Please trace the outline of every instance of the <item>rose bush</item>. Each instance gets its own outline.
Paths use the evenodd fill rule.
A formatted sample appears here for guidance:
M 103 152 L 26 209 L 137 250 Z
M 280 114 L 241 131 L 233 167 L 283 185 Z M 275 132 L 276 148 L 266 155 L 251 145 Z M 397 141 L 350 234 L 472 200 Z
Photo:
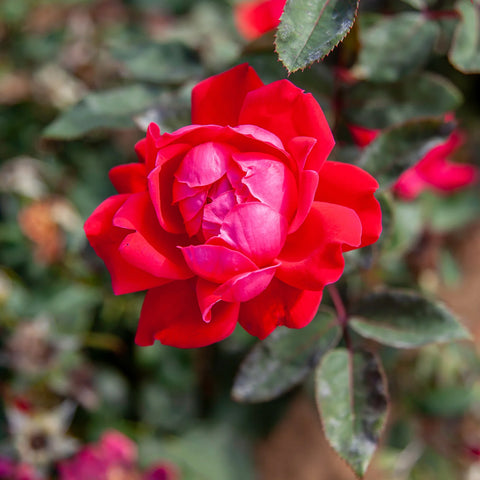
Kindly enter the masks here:
M 136 336 L 138 345 L 150 345 L 156 340 L 168 345 L 185 348 L 204 346 L 229 336 L 239 322 L 249 333 L 263 339 L 279 325 L 300 329 L 313 319 L 320 303 L 324 286 L 339 279 L 344 269 L 343 252 L 368 245 L 377 240 L 381 231 L 381 210 L 373 194 L 379 185 L 368 173 L 353 165 L 326 161 L 335 142 L 321 108 L 310 94 L 306 94 L 286 79 L 265 86 L 252 68 L 244 64 L 199 83 L 192 91 L 192 125 L 161 135 L 158 125 L 150 124 L 146 137 L 135 146 L 140 162 L 114 167 L 109 176 L 118 193 L 104 201 L 85 223 L 85 230 L 90 243 L 109 269 L 115 294 L 147 290 Z
M 287 0 L 250 0 L 237 3 L 234 10 L 235 20 L 237 28 L 244 37 L 249 40 L 255 39 L 278 26 L 286 1 Z
M 438 193 L 448 193 L 458 190 L 474 183 L 478 177 L 478 168 L 473 165 L 452 162 L 450 158 L 464 142 L 464 134 L 458 130 L 454 130 L 445 142 L 433 148 L 416 164 L 404 172 L 393 186 L 393 192 L 404 200 L 412 200 L 425 190 L 432 190 Z M 374 140 L 381 131 L 372 129 L 351 125 L 349 129 L 356 144 L 362 148 L 366 146 Z

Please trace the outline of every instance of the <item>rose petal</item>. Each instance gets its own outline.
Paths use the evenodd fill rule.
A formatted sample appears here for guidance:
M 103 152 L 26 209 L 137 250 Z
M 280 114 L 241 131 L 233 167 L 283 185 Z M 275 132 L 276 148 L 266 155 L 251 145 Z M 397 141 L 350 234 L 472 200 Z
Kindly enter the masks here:
M 248 301 L 260 294 L 266 289 L 273 278 L 275 271 L 279 264 L 273 266 L 251 272 L 244 273 L 230 279 L 220 286 L 207 280 L 199 279 L 197 285 L 197 296 L 203 320 L 207 323 L 211 321 L 211 313 L 213 306 L 222 301 L 235 303 Z
M 129 195 L 116 195 L 107 199 L 98 206 L 85 223 L 84 228 L 88 240 L 98 256 L 103 260 L 111 276 L 113 290 L 116 295 L 135 292 L 158 286 L 163 284 L 168 281 L 151 275 L 133 266 L 122 257 L 118 249 L 121 243 L 124 239 L 131 231 L 113 226 L 113 217 L 129 197 Z
M 305 170 L 301 172 L 300 177 L 298 193 L 298 202 L 296 214 L 290 225 L 288 234 L 290 234 L 296 231 L 301 226 L 308 214 L 312 205 L 319 182 L 319 177 L 316 171 Z
M 206 245 L 191 246 L 180 248 L 183 254 L 186 262 L 190 269 L 197 275 L 211 282 L 222 284 L 238 274 L 257 270 L 256 265 L 242 253 L 222 246 L 204 244 Z
M 192 123 L 203 125 L 211 124 L 235 126 L 239 124 L 238 118 L 245 96 L 249 91 L 254 90 L 264 85 L 253 68 L 244 63 L 216 76 L 209 77 L 195 86 L 192 91 Z
M 233 190 L 229 190 L 214 198 L 210 203 L 206 204 L 203 213 L 203 222 L 202 227 L 205 238 L 209 238 L 218 235 L 220 231 L 220 228 L 226 216 L 236 204 L 235 196 Z
M 237 28 L 244 37 L 249 40 L 255 39 L 278 26 L 286 0 L 248 0 L 235 4 L 235 20 Z
M 185 279 L 193 276 L 177 246 L 184 245 L 189 241 L 186 235 L 175 235 L 165 232 L 159 225 L 147 192 L 142 192 L 130 196 L 113 217 L 113 224 L 117 227 L 128 229 L 128 234 L 121 242 L 119 249 L 121 256 L 131 264 L 155 276 L 170 279 Z
M 278 254 L 281 250 L 285 242 L 287 227 L 287 222 L 284 216 L 280 214 L 269 206 L 256 202 L 237 205 L 228 213 L 220 230 L 220 237 L 230 245 L 239 250 L 254 261 L 259 267 L 264 266 L 271 262 Z
M 250 301 L 240 304 L 239 322 L 246 331 L 260 339 L 264 339 L 278 326 L 284 325 L 293 328 L 301 328 L 307 325 L 313 319 L 316 314 L 321 301 L 322 295 L 322 291 L 311 291 L 301 290 L 292 287 L 274 278 L 265 291 Z
M 478 173 L 478 168 L 472 165 L 450 162 L 449 158 L 461 145 L 464 141 L 463 134 L 456 129 L 449 137 L 446 142 L 432 149 L 426 155 L 417 165 L 413 167 L 418 175 L 428 184 L 441 191 L 447 192 L 456 190 L 472 183 L 476 181 Z
M 274 276 L 276 270 L 280 264 L 275 265 L 238 275 L 221 285 L 216 291 L 217 294 L 221 296 L 222 300 L 230 302 L 246 302 L 257 296 L 267 288 Z
M 140 161 L 145 163 L 146 171 L 147 174 L 154 168 L 157 156 L 158 151 L 161 141 L 161 134 L 160 129 L 158 125 L 154 123 L 150 123 L 146 134 L 146 138 L 139 141 L 135 146 L 135 150 Z
M 109 175 L 110 180 L 119 194 L 128 193 L 134 193 L 148 190 L 147 189 L 146 165 L 142 163 L 131 163 L 114 167 L 110 170 Z
M 225 338 L 233 332 L 237 322 L 239 305 L 234 303 L 220 302 L 211 309 L 211 321 L 207 323 L 203 321 L 196 295 L 196 283 L 193 279 L 184 281 L 175 281 L 161 287 L 149 290 L 145 298 L 141 313 L 135 341 L 140 346 L 152 345 L 158 339 L 162 344 L 182 348 L 196 348 L 212 344 Z
M 152 203 L 156 213 L 159 222 L 164 229 L 168 232 L 176 234 L 184 232 L 185 230 L 183 219 L 178 206 L 173 204 L 173 175 L 181 160 L 181 157 L 175 157 L 163 163 L 152 170 L 148 177 L 148 187 Z
M 395 183 L 393 187 L 393 192 L 401 198 L 405 200 L 412 200 L 416 198 L 421 192 L 428 188 L 429 184 L 419 175 L 416 169 L 413 167 L 402 173 Z
M 279 137 L 284 145 L 288 145 L 292 138 L 302 136 L 315 138 L 317 142 L 308 158 L 305 168 L 318 171 L 334 146 L 334 140 L 330 129 L 321 108 L 311 94 L 307 94 L 287 80 L 280 80 L 251 91 L 246 95 L 239 119 L 239 124 L 252 124 L 257 125 L 273 133 Z
M 426 172 L 421 172 L 421 176 L 435 188 L 441 191 L 448 192 L 462 188 L 475 182 L 478 177 L 478 169 L 475 165 L 460 164 L 456 164 L 452 162 L 445 161 L 437 165 L 437 167 L 426 174 Z
M 204 188 L 203 190 L 192 196 L 183 200 L 178 203 L 179 208 L 184 221 L 189 221 L 193 219 L 203 208 L 207 199 L 207 195 L 208 191 Z
M 192 148 L 185 156 L 175 174 L 175 178 L 179 181 L 186 184 L 191 187 L 196 187 L 210 185 L 225 175 L 230 161 L 231 155 L 236 149 L 231 146 L 215 142 L 206 142 Z
M 370 144 L 379 134 L 381 130 L 375 129 L 369 129 L 361 126 L 355 125 L 348 125 L 348 127 L 356 145 L 361 148 L 362 148 Z
M 188 127 L 184 127 L 170 134 L 164 133 L 161 138 L 161 146 L 157 160 L 157 167 L 161 161 L 161 157 L 170 158 L 162 154 L 168 148 L 173 148 L 177 145 L 186 145 L 186 150 L 184 153 L 194 146 L 209 142 L 213 139 L 217 142 L 229 145 L 234 145 L 239 151 L 252 151 L 265 153 L 280 157 L 287 163 L 289 160 L 289 156 L 283 148 L 280 149 L 276 144 L 282 142 L 276 136 L 257 126 L 247 126 L 246 133 L 242 133 L 242 126 L 236 127 L 213 125 L 192 125 Z
M 272 208 L 283 215 L 289 220 L 293 216 L 297 202 L 297 189 L 295 177 L 287 167 L 275 157 L 259 153 L 236 153 L 231 156 L 245 173 L 241 183 L 247 186 L 249 191 L 256 199 Z
M 290 140 L 288 144 L 288 150 L 294 160 L 298 172 L 302 172 L 305 168 L 305 164 L 313 149 L 317 142 L 316 138 L 309 137 L 305 137 L 301 136 L 299 137 L 295 137 Z
M 256 125 L 251 125 L 244 124 L 231 128 L 233 130 L 242 134 L 242 135 L 249 136 L 256 139 L 261 141 L 261 142 L 270 144 L 274 146 L 280 150 L 285 150 L 282 141 L 277 136 L 270 132 Z
M 279 256 L 281 264 L 277 272 L 277 277 L 284 282 L 299 289 L 308 290 L 322 290 L 325 285 L 335 282 L 342 274 L 344 267 L 344 261 L 342 253 L 345 245 L 358 246 L 361 240 L 362 226 L 359 217 L 352 209 L 338 205 L 318 202 L 314 202 L 311 210 L 302 226 L 294 233 L 288 236 L 284 248 Z
M 187 221 L 185 221 L 185 229 L 187 233 L 190 237 L 192 237 L 198 234 L 200 235 L 198 240 L 203 240 L 202 236 L 201 235 L 202 234 L 201 230 L 203 215 L 203 211 L 199 211 L 193 218 Z
M 373 193 L 378 189 L 378 183 L 372 176 L 357 166 L 338 162 L 327 161 L 322 168 L 319 175 L 319 185 L 314 200 L 342 205 L 355 210 L 362 224 L 362 239 L 360 247 L 372 244 L 379 238 L 382 230 L 380 206 Z

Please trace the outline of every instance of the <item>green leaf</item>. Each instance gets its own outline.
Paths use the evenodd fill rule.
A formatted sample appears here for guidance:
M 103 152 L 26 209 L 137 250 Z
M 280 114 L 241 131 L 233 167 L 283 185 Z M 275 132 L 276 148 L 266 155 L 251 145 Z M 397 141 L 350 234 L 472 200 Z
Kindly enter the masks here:
M 426 153 L 439 144 L 444 142 L 453 129 L 454 125 L 450 123 L 446 123 L 440 119 L 435 120 L 422 120 L 414 121 L 383 131 L 364 151 L 360 159 L 359 165 L 373 175 L 379 183 L 381 188 L 388 188 L 407 169 L 415 164 L 424 157 Z
M 472 404 L 474 400 L 473 390 L 471 385 L 456 385 L 452 386 L 444 386 L 432 390 L 424 394 L 414 401 L 424 414 L 436 417 L 458 417 L 464 415 Z
M 354 68 L 355 73 L 360 77 L 380 82 L 392 82 L 417 70 L 426 63 L 431 53 L 439 31 L 438 25 L 420 13 L 412 12 L 407 12 L 393 16 L 383 17 L 371 27 L 360 31 L 360 39 L 362 46 L 359 56 L 358 64 Z
M 387 268 L 398 261 L 414 244 L 420 236 L 425 226 L 421 210 L 416 202 L 396 202 L 395 207 L 395 213 L 393 218 L 392 233 L 385 243 L 385 247 L 387 258 L 383 259 L 386 263 L 385 268 Z
M 170 461 L 180 469 L 182 480 L 242 480 L 255 478 L 252 451 L 247 439 L 243 438 L 226 422 L 220 424 L 209 421 L 186 431 L 180 436 L 147 437 L 144 435 L 139 438 L 139 449 L 140 459 L 143 464 L 151 465 L 162 459 Z
M 449 59 L 454 67 L 464 73 L 480 73 L 480 3 L 476 0 L 461 0 L 457 2 L 456 8 L 460 15 L 461 19 L 455 31 L 453 42 L 449 54 Z
M 345 108 L 344 112 L 349 123 L 372 129 L 382 129 L 411 120 L 428 117 L 439 116 L 456 109 L 463 101 L 462 95 L 459 89 L 446 78 L 430 73 L 425 73 L 407 78 L 400 82 L 377 85 L 367 82 L 359 82 L 346 92 L 345 99 Z
M 337 344 L 340 338 L 341 330 L 336 322 L 335 313 L 329 310 L 321 309 L 311 323 L 302 329 L 289 329 L 285 327 L 280 327 L 265 340 L 257 344 L 247 356 L 241 365 L 235 379 L 232 391 L 232 395 L 235 400 L 245 402 L 260 402 L 272 399 L 287 391 L 302 380 L 315 366 L 323 355 Z
M 276 49 L 280 59 L 290 73 L 303 68 L 327 55 L 347 34 L 353 25 L 357 11 L 359 0 L 288 0 L 285 6 L 277 32 L 276 39 Z
M 408 4 L 412 7 L 419 10 L 424 10 L 433 5 L 437 1 L 435 0 L 403 0 L 403 2 Z
M 477 189 L 465 189 L 446 195 L 437 195 L 432 192 L 424 192 L 422 196 L 424 212 L 423 213 L 425 220 L 429 225 L 433 231 L 442 233 L 449 232 L 460 229 L 479 218 L 480 214 L 480 198 Z
M 361 300 L 353 310 L 349 323 L 352 329 L 364 337 L 398 348 L 414 348 L 433 343 L 439 343 L 459 340 L 470 339 L 470 335 L 453 314 L 442 304 L 424 297 L 418 293 L 411 291 L 392 290 L 374 293 Z
M 378 444 L 381 433 L 385 425 L 388 406 L 387 388 L 382 369 L 378 358 L 369 352 L 350 352 L 345 349 L 336 349 L 326 355 L 316 371 L 316 399 L 326 437 L 336 452 L 343 458 L 358 477 L 362 477 L 365 473 Z
M 159 95 L 159 91 L 155 89 L 150 89 L 140 85 L 133 85 L 89 94 L 79 103 L 69 110 L 63 113 L 46 128 L 44 136 L 51 139 L 66 140 L 81 137 L 93 130 L 101 128 L 130 128 L 135 126 L 132 116 L 146 109 L 155 103 Z
M 197 53 L 180 42 L 172 42 L 163 44 L 145 43 L 137 45 L 128 45 L 124 44 L 120 47 L 114 48 L 113 55 L 122 62 L 125 66 L 129 75 L 134 79 L 164 84 L 176 84 L 181 83 L 201 74 L 202 70 Z

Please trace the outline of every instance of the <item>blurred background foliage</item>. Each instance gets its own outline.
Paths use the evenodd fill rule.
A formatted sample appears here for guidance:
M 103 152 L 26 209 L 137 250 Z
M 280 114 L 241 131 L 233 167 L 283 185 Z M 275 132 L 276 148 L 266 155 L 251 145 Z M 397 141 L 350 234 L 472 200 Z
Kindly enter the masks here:
M 142 467 L 164 458 L 176 464 L 184 480 L 303 479 L 353 479 L 325 446 L 313 406 L 311 380 L 269 404 L 241 405 L 230 399 L 230 388 L 241 360 L 256 341 L 241 331 L 214 347 L 184 351 L 158 345 L 140 348 L 132 342 L 143 295 L 113 296 L 106 270 L 87 243 L 82 230 L 83 221 L 105 197 L 115 193 L 107 178 L 110 167 L 135 160 L 133 146 L 151 120 L 167 132 L 189 123 L 190 90 L 200 79 L 247 60 L 267 83 L 288 76 L 273 50 L 273 33 L 247 44 L 236 31 L 230 0 L 1 0 L 0 13 L 0 390 L 3 401 L 0 418 L 0 456 L 34 466 L 41 478 L 57 478 L 56 461 L 73 452 L 53 452 L 51 436 L 76 438 L 77 447 L 97 440 L 106 429 L 117 429 L 137 442 Z M 480 381 L 478 304 L 480 231 L 478 188 L 473 187 L 445 197 L 426 192 L 413 202 L 393 201 L 388 194 L 383 200 L 386 231 L 379 245 L 347 260 L 348 281 L 339 284 L 353 298 L 378 285 L 412 287 L 444 298 L 461 315 L 476 341 L 401 352 L 373 345 L 382 358 L 390 384 L 391 407 L 390 424 L 367 478 L 428 479 L 480 479 Z M 338 143 L 332 158 L 353 162 L 362 155 L 347 127 L 352 123 L 379 130 L 455 111 L 457 121 L 468 138 L 457 159 L 480 166 L 480 76 L 460 73 L 447 58 L 458 16 L 437 14 L 454 11 L 453 1 L 362 1 L 359 19 L 344 42 L 323 61 L 288 77 L 295 84 L 313 93 L 324 109 Z M 76 407 L 72 418 L 61 417 L 63 427 L 52 431 L 35 424 L 38 414 L 54 413 L 66 400 Z M 18 448 L 22 432 L 14 418 L 20 410 L 46 440 L 37 444 L 28 436 L 29 448 Z M 433 11 L 410 44 L 402 40 L 418 7 Z

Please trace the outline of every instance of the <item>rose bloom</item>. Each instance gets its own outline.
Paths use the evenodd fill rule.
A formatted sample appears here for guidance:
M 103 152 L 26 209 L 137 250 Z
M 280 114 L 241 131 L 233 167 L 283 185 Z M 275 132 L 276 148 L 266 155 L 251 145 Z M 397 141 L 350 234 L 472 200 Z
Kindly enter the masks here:
M 394 193 L 404 200 L 412 200 L 425 190 L 432 190 L 438 193 L 450 193 L 470 185 L 478 179 L 478 169 L 474 165 L 455 163 L 448 160 L 464 142 L 464 135 L 458 130 L 454 130 L 446 141 L 433 148 L 416 164 L 405 171 L 398 179 L 393 187 Z M 350 124 L 349 128 L 356 145 L 363 148 L 373 141 L 379 134 L 381 130 L 370 129 Z
M 278 26 L 286 1 L 287 0 L 249 0 L 243 1 L 236 4 L 234 9 L 235 21 L 237 28 L 242 35 L 248 40 L 253 40 Z
M 376 242 L 381 232 L 381 211 L 374 194 L 379 184 L 367 173 L 354 165 L 326 161 L 335 141 L 320 107 L 314 98 L 284 79 L 265 86 L 252 68 L 244 64 L 199 83 L 192 91 L 192 125 L 161 135 L 158 125 L 150 124 L 146 137 L 135 146 L 140 162 L 114 167 L 109 176 L 119 194 L 104 201 L 86 222 L 85 229 L 88 239 L 111 273 L 113 289 L 116 294 L 147 290 L 136 336 L 137 345 L 150 345 L 156 340 L 168 345 L 185 348 L 204 346 L 221 340 L 230 335 L 238 323 L 251 334 L 263 339 L 279 325 L 301 329 L 316 315 L 325 285 L 337 281 L 344 269 L 343 252 Z

